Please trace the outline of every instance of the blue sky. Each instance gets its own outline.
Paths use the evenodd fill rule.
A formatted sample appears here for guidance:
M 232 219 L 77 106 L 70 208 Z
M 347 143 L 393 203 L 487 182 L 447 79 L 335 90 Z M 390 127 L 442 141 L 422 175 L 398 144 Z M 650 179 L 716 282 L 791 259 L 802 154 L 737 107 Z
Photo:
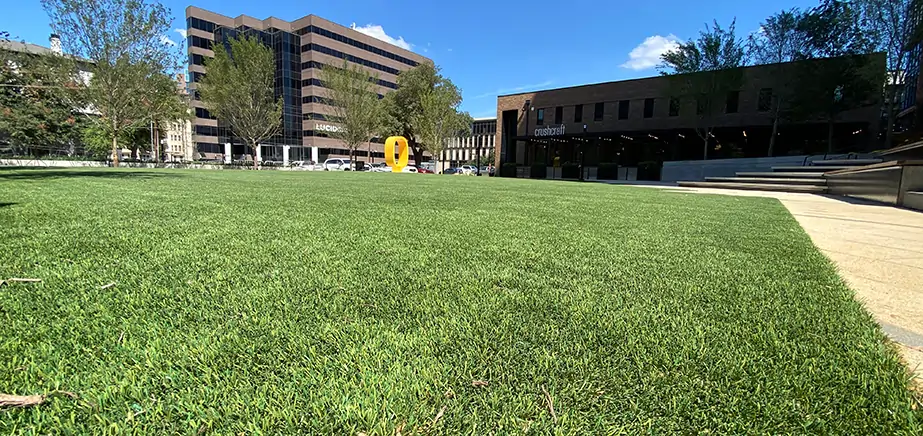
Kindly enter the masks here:
M 757 29 L 761 21 L 774 12 L 792 7 L 810 7 L 818 4 L 816 0 L 771 0 L 751 1 L 729 0 L 653 0 L 634 2 L 613 0 L 527 1 L 523 0 L 450 2 L 426 0 L 404 1 L 367 0 L 293 1 L 289 0 L 204 0 L 192 2 L 165 0 L 164 4 L 173 10 L 175 29 L 185 28 L 184 9 L 190 4 L 230 16 L 249 15 L 262 19 L 272 15 L 284 20 L 293 20 L 312 13 L 347 26 L 353 23 L 378 37 L 400 39 L 416 52 L 432 58 L 463 91 L 464 101 L 462 108 L 476 117 L 496 116 L 496 95 L 541 89 L 656 75 L 657 54 L 673 41 L 692 38 L 713 19 L 726 26 L 736 16 L 738 34 L 745 35 Z M 48 19 L 38 0 L 7 1 L 0 27 L 18 38 L 46 46 L 49 32 Z M 182 42 L 178 31 L 168 36 L 177 42 Z

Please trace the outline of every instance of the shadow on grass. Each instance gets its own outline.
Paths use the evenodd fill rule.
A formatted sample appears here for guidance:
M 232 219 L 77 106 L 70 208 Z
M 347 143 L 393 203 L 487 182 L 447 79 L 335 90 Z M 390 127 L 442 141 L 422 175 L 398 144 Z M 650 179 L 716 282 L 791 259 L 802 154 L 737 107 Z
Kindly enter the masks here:
M 31 168 L 14 167 L 10 168 L 0 168 L 0 180 L 35 180 L 59 178 L 70 178 L 89 177 L 123 179 L 140 179 L 151 178 L 180 177 L 181 175 L 177 173 L 154 172 L 150 171 L 125 169 L 119 170 L 99 170 L 65 169 Z
M 0 208 L 4 208 L 3 207 L 16 205 L 18 203 L 14 203 L 0 202 Z

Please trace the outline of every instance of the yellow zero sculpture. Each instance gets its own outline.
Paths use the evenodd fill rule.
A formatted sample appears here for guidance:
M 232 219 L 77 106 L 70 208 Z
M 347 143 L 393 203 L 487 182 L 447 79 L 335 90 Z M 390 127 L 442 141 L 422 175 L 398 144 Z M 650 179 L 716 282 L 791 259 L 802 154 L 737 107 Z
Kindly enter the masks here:
M 407 166 L 409 158 L 408 142 L 407 139 L 401 136 L 392 136 L 387 138 L 384 151 L 386 164 L 392 168 L 392 172 L 400 173 L 403 168 Z M 398 149 L 398 159 L 395 163 L 395 144 Z

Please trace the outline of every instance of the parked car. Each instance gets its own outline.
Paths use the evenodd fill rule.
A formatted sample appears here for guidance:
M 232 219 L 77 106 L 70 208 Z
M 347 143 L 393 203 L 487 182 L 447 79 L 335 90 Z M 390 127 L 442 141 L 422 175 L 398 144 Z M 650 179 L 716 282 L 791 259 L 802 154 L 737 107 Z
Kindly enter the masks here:
M 490 166 L 487 166 L 481 167 L 480 171 L 480 175 L 487 176 L 495 176 L 494 171 L 495 173 L 494 167 L 489 165 Z
M 373 164 L 372 172 L 382 172 L 380 173 L 388 172 L 392 172 L 392 168 L 384 163 L 375 163 L 377 164 Z
M 341 158 L 330 158 L 326 159 L 323 165 L 325 171 L 349 171 L 352 169 L 350 160 Z
M 442 174 L 449 175 L 454 175 L 461 174 L 460 170 L 457 168 L 453 168 L 449 167 L 451 168 L 447 168 L 442 171 Z
M 316 168 L 316 164 L 312 161 L 296 161 L 292 163 L 292 170 L 301 171 L 314 171 Z
M 413 166 L 406 166 L 400 171 L 403 173 L 417 173 L 419 172 L 417 168 Z
M 472 165 L 462 165 L 459 169 L 460 171 L 466 175 L 470 175 L 477 174 L 477 167 L 476 167 Z
M 419 166 L 416 167 L 418 173 L 425 174 L 434 174 L 434 171 L 425 167 Z

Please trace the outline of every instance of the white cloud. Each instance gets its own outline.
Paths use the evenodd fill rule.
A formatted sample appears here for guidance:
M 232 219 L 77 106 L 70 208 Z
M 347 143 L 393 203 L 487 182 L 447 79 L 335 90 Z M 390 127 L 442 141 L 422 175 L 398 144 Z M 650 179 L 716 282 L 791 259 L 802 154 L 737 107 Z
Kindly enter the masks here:
M 449 52 L 453 52 L 453 49 L 452 48 L 448 48 L 447 51 Z
M 508 88 L 502 88 L 495 91 L 482 94 L 472 97 L 475 99 L 484 98 L 490 96 L 496 96 L 506 94 L 510 94 L 528 90 L 550 86 L 554 81 L 548 80 L 540 83 L 531 84 Z
M 391 44 L 408 50 L 412 50 L 412 44 L 406 41 L 400 36 L 396 39 L 386 34 L 382 26 L 378 25 L 370 24 L 361 27 L 357 27 L 355 23 L 352 23 L 351 28 L 359 32 L 380 40 L 387 42 Z
M 165 44 L 166 45 L 176 46 L 178 44 L 165 35 L 161 35 L 160 38 L 161 43 Z
M 176 29 L 173 30 L 182 36 L 181 37 L 184 39 L 187 38 L 187 31 L 186 29 L 178 28 Z
M 667 37 L 656 35 L 647 38 L 629 53 L 629 60 L 621 65 L 621 67 L 638 71 L 648 69 L 658 65 L 661 61 L 661 55 L 678 47 L 680 40 L 674 34 L 669 34 Z

